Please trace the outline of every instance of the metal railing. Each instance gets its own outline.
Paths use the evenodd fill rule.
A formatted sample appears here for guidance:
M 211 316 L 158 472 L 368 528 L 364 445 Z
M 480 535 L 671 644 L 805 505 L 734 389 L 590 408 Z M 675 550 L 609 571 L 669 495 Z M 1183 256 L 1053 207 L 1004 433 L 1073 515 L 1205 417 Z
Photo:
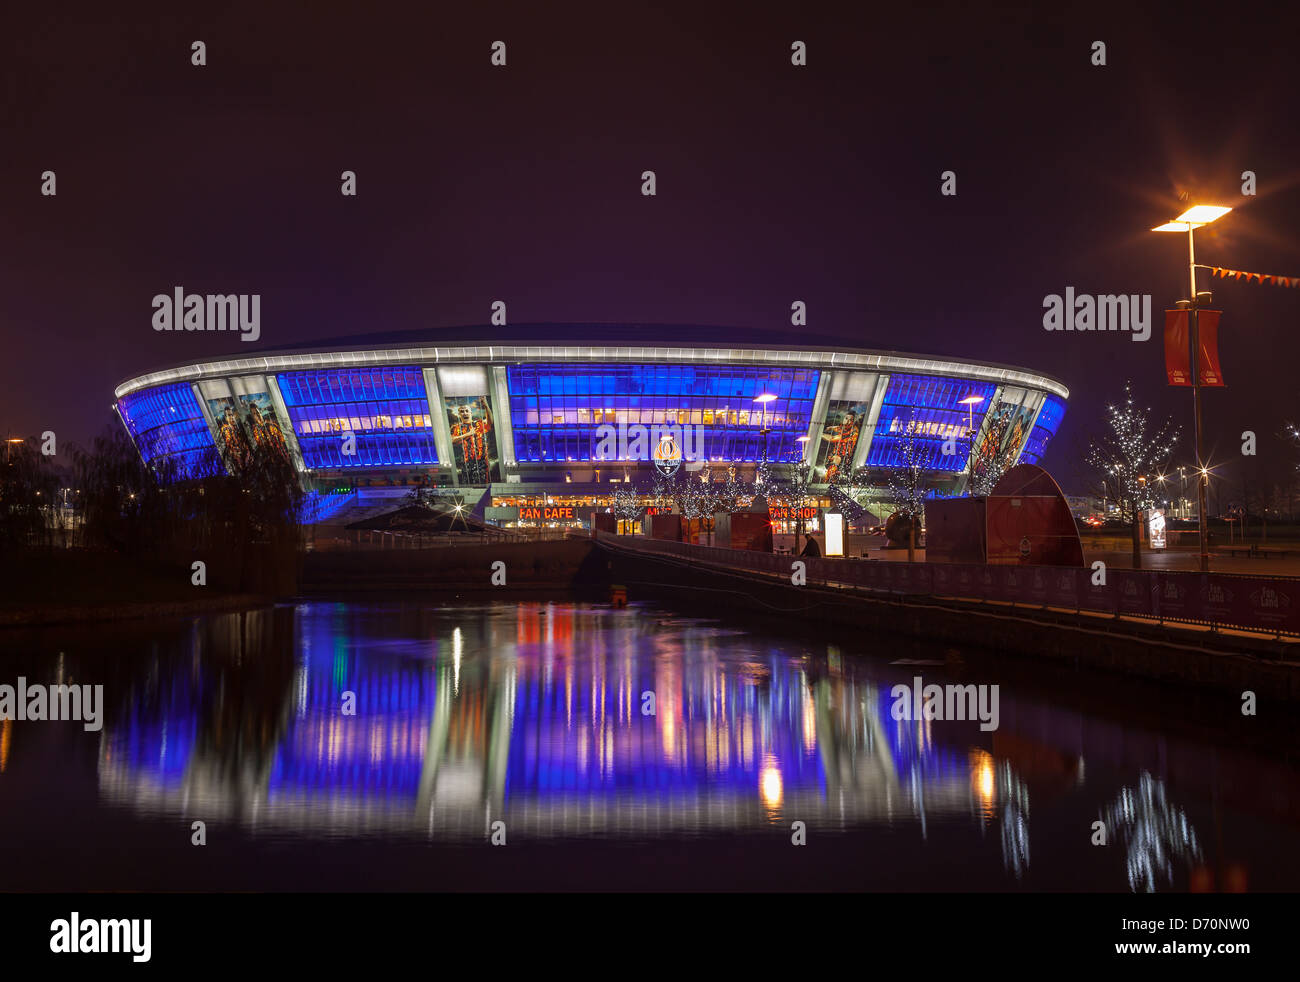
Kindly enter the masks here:
M 542 530 L 529 534 L 518 534 L 504 530 L 456 531 L 441 533 L 407 533 L 384 530 L 343 530 L 338 534 L 327 536 L 317 535 L 311 539 L 312 551 L 361 550 L 409 550 L 451 548 L 470 545 L 525 543 L 543 541 L 557 541 L 568 537 L 565 530 Z
M 806 582 L 888 595 L 945 598 L 1050 608 L 1194 624 L 1287 636 L 1300 635 L 1300 578 L 1235 574 L 1044 566 L 917 563 L 780 555 L 600 533 L 596 539 L 611 546 L 680 557 L 701 563 L 789 578 L 797 561 L 805 564 Z

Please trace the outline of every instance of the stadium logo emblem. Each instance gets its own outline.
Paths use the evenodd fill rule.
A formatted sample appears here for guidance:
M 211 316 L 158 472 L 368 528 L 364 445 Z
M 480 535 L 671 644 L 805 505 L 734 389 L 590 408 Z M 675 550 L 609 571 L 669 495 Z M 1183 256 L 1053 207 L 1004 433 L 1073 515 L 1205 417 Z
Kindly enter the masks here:
M 655 466 L 664 476 L 669 477 L 675 474 L 681 463 L 681 449 L 671 434 L 665 433 L 661 437 L 653 452 L 653 458 Z

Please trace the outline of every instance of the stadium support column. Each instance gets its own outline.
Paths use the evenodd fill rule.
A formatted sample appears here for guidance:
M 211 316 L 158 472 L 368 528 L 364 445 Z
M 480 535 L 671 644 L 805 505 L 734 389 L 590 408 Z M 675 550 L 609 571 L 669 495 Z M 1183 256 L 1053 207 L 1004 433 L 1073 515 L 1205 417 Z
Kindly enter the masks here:
M 296 469 L 301 479 L 305 477 L 306 469 L 304 460 L 296 436 L 292 421 L 278 384 L 278 379 L 273 375 L 267 375 L 265 379 L 266 387 L 279 420 L 281 429 Z
M 440 468 L 450 474 L 454 485 L 459 485 L 456 469 L 450 431 L 447 420 L 447 415 L 437 377 L 436 368 L 427 367 L 422 370 L 425 385 L 427 402 L 429 406 L 436 450 Z
M 509 476 L 516 468 L 515 450 L 513 442 L 513 428 L 507 381 L 506 366 L 492 366 L 490 384 L 492 393 L 497 447 L 501 463 L 502 479 L 509 482 Z
M 1036 402 L 1032 417 L 1028 422 L 1024 431 L 1024 435 L 1018 448 L 1014 459 L 1009 462 L 1008 468 L 1015 466 L 1019 463 L 1030 437 L 1033 433 L 1042 409 L 1047 400 L 1047 392 L 1037 391 L 1032 395 Z
M 837 373 L 829 371 L 821 371 L 819 379 L 819 383 L 812 409 L 810 423 L 807 433 L 808 439 L 804 446 L 803 460 L 810 465 L 814 463 L 825 427 L 827 409 L 829 405 L 832 385 Z
M 224 452 L 219 441 L 219 427 L 211 411 L 204 393 L 199 383 L 192 383 L 191 388 L 201 414 L 208 427 L 210 435 L 214 445 L 222 455 L 223 466 L 225 465 Z M 228 383 L 225 390 L 228 394 Z

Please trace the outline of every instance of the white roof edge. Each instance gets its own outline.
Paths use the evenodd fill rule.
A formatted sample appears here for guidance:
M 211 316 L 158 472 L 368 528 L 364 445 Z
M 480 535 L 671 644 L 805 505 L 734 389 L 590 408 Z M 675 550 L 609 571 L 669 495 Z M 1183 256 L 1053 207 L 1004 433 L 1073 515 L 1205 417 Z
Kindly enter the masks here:
M 358 367 L 389 364 L 440 364 L 446 362 L 610 362 L 645 362 L 704 363 L 716 361 L 746 361 L 826 370 L 915 373 L 1021 385 L 1045 390 L 1068 400 L 1069 390 L 1058 381 L 1023 370 L 915 355 L 872 352 L 813 351 L 780 349 L 688 348 L 646 348 L 629 346 L 565 346 L 496 345 L 487 348 L 488 356 L 485 360 L 482 347 L 470 346 L 388 349 L 269 355 L 252 358 L 207 360 L 134 377 L 115 387 L 116 398 L 150 387 L 207 378 L 331 367 Z

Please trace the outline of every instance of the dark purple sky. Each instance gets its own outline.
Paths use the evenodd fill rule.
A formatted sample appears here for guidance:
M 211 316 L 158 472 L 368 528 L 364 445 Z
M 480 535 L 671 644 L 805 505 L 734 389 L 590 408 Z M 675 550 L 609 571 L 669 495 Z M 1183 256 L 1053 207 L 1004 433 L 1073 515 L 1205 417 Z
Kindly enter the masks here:
M 354 4 L 245 4 L 97 6 L 78 16 L 12 4 L 0 24 L 3 121 L 0 160 L 0 331 L 0 428 L 80 441 L 100 427 L 118 380 L 179 361 L 369 331 L 426 330 L 431 343 L 445 327 L 486 322 L 491 300 L 507 300 L 511 320 L 697 323 L 782 328 L 794 298 L 808 302 L 810 332 L 860 346 L 971 357 L 1025 366 L 1061 377 L 1074 393 L 1061 438 L 1046 461 L 1069 484 L 1070 461 L 1128 375 L 1145 401 L 1190 423 L 1190 394 L 1165 388 L 1158 312 L 1185 292 L 1185 237 L 1145 231 L 1182 211 L 1181 193 L 1238 209 L 1198 235 L 1198 260 L 1234 268 L 1300 276 L 1300 89 L 1290 22 L 1253 9 L 1202 17 L 1179 5 L 1160 15 L 1131 5 L 992 11 L 961 5 L 929 12 L 846 4 L 840 11 L 745 5 L 438 5 L 419 15 Z M 1300 289 L 1205 281 L 1223 308 L 1225 390 L 1207 396 L 1213 460 L 1238 456 L 1241 430 L 1260 433 L 1260 473 L 1284 466 L 1275 431 L 1295 415 Z M 179 285 L 194 292 L 262 294 L 262 341 L 243 345 L 233 335 L 155 334 L 151 297 Z M 1056 334 L 1042 330 L 1043 298 L 1071 286 L 1081 293 L 1152 293 L 1157 335 L 1142 345 L 1121 334 Z M 340 196 L 339 173 L 357 171 L 359 196 Z M 808 67 L 790 66 L 791 41 L 808 43 Z M 58 197 L 40 196 L 40 173 L 57 171 Z M 508 43 L 508 67 L 488 64 L 492 41 Z M 1257 172 L 1259 196 L 1241 197 L 1241 171 Z M 207 67 L 190 66 L 191 41 L 207 42 Z M 657 171 L 658 196 L 640 195 L 640 173 Z M 940 173 L 957 172 L 958 196 L 940 196 Z M 1107 66 L 1089 64 L 1094 40 L 1107 42 Z M 725 340 L 686 330 L 674 343 Z

